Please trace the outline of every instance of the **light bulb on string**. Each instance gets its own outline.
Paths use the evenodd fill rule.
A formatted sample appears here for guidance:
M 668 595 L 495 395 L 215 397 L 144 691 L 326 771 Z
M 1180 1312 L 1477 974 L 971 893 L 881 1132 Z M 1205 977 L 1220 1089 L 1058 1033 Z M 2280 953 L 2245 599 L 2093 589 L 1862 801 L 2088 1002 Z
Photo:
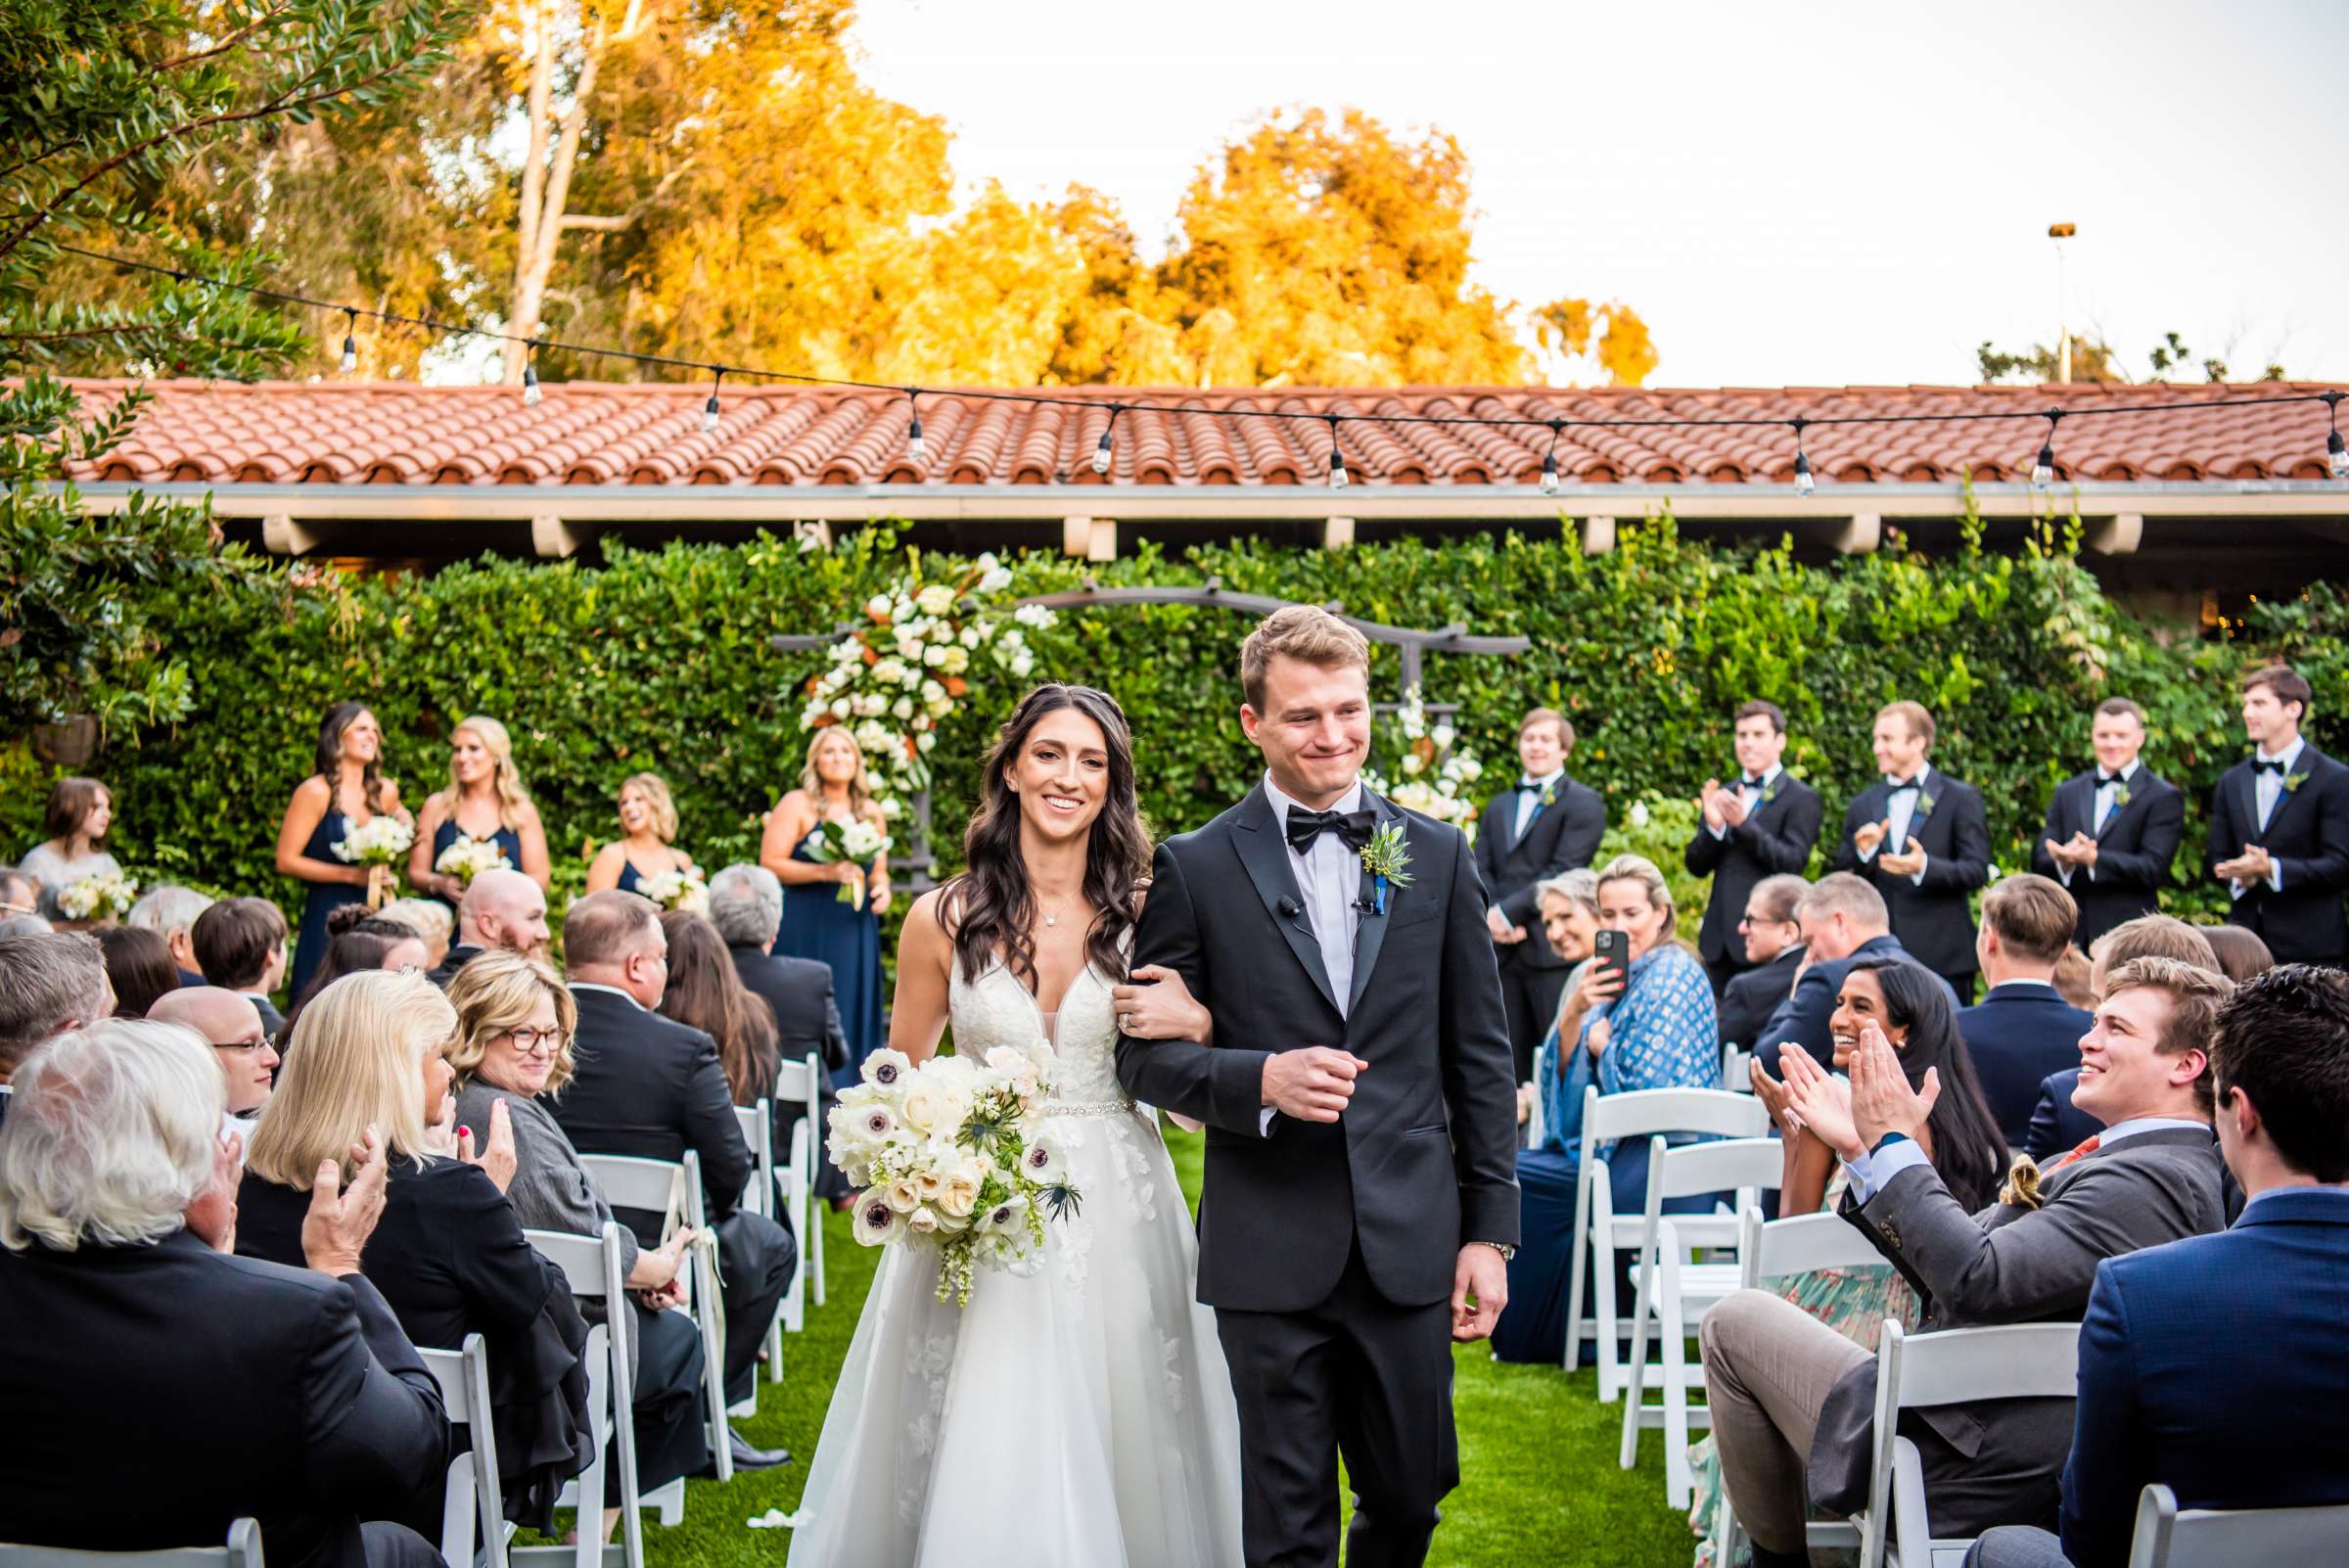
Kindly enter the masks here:
M 2052 484 L 2055 475 L 2055 459 L 2053 442 L 2062 410 L 2050 410 L 2047 415 L 2050 427 L 2047 438 L 2038 454 L 2031 472 L 2031 484 L 2043 489 Z
M 1334 490 L 1345 488 L 1350 482 L 1339 442 L 1339 421 L 1334 415 L 1328 418 L 1330 433 L 1330 453 L 1328 486 Z
M 1803 432 L 1809 422 L 1806 418 L 1797 417 L 1792 423 L 1797 446 L 1793 469 L 1795 489 L 1799 496 L 1810 496 L 1815 493 L 1816 483 L 1810 460 L 1802 445 Z
M 2349 480 L 2349 444 L 2337 427 L 2338 406 L 2344 394 L 2337 391 L 2328 391 L 2322 395 L 2327 406 L 2330 425 L 2326 444 L 2328 471 L 2335 480 Z
M 918 395 L 913 390 L 907 389 L 910 414 L 907 444 L 907 454 L 910 461 L 918 467 L 926 462 L 927 451 L 923 428 L 918 409 Z
M 1552 420 L 1550 424 L 1551 443 L 1543 458 L 1540 482 L 1542 492 L 1546 496 L 1554 496 L 1559 492 L 1560 484 L 1556 455 L 1556 448 L 1563 426 L 1563 421 Z
M 357 352 L 355 341 L 355 308 L 345 307 L 346 328 L 339 363 L 339 371 L 345 376 L 354 373 L 357 367 Z
M 526 407 L 534 408 L 542 402 L 542 394 L 534 361 L 537 341 L 533 339 L 528 344 L 526 364 L 524 373 L 522 401 Z
M 1115 424 L 1121 409 L 1119 405 L 1113 404 L 1110 409 L 1110 416 L 1098 440 L 1090 461 L 1092 471 L 1098 475 L 1108 475 L 1113 465 L 1113 436 Z
M 712 390 L 704 406 L 700 421 L 700 430 L 703 435 L 714 434 L 718 427 L 720 416 L 719 390 L 722 384 L 723 370 L 714 370 Z

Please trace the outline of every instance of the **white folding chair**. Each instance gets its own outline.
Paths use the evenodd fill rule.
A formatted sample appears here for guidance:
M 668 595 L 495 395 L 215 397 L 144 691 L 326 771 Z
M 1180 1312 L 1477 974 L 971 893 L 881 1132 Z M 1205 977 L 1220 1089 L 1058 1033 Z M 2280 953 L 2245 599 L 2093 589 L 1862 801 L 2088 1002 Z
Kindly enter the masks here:
M 1524 1135 L 1524 1146 L 1528 1148 L 1539 1148 L 1546 1136 L 1545 1120 L 1541 1096 L 1538 1091 L 1533 1097 Z
M 1861 1533 L 1860 1568 L 1883 1568 L 1889 1560 L 1903 1568 L 1958 1568 L 1972 1540 L 1932 1537 L 1920 1456 L 1913 1443 L 1897 1432 L 1900 1411 L 1986 1400 L 2077 1396 L 2078 1324 L 2041 1323 L 1957 1329 L 1910 1336 L 1888 1318 L 1879 1344 L 1869 1504 L 1855 1522 Z
M 255 1518 L 246 1517 L 232 1521 L 223 1546 L 195 1546 L 118 1551 L 87 1550 L 32 1545 L 0 1544 L 0 1568 L 264 1568 L 259 1527 Z
M 506 1533 L 490 1408 L 485 1343 L 479 1332 L 467 1334 L 460 1350 L 419 1348 L 419 1354 L 440 1387 L 444 1408 L 450 1425 L 467 1427 L 468 1450 L 452 1458 L 446 1474 L 440 1550 L 447 1564 L 471 1568 L 479 1559 L 477 1545 L 486 1550 L 490 1568 L 507 1568 Z
M 716 1478 L 722 1483 L 732 1478 L 730 1413 L 725 1394 L 723 1308 L 714 1233 L 708 1225 L 698 1154 L 688 1148 L 679 1162 L 581 1153 L 582 1168 L 599 1183 L 610 1206 L 665 1214 L 664 1233 L 679 1222 L 692 1226 L 701 1238 L 690 1247 L 683 1274 L 687 1282 L 688 1304 L 703 1341 L 712 1454 Z
M 1775 1138 L 1756 1137 L 1673 1146 L 1658 1133 L 1652 1139 L 1619 1461 L 1624 1470 L 1635 1467 L 1641 1428 L 1661 1427 L 1665 1434 L 1667 1496 L 1676 1510 L 1688 1507 L 1692 1484 L 1686 1453 L 1690 1421 L 1710 1427 L 1709 1411 L 1701 1405 L 1691 1407 L 1689 1394 L 1704 1387 L 1702 1368 L 1688 1366 L 1683 1344 L 1695 1321 L 1711 1306 L 1739 1287 L 1741 1266 L 1737 1261 L 1687 1262 L 1691 1249 L 1726 1250 L 1741 1243 L 1743 1212 L 1756 1206 L 1760 1190 L 1778 1188 L 1783 1171 L 1783 1146 Z M 1735 1193 L 1732 1205 L 1705 1215 L 1663 1215 L 1665 1201 L 1724 1191 Z M 1647 1335 L 1652 1320 L 1661 1343 L 1661 1364 L 1646 1364 Z M 1651 1383 L 1659 1389 L 1661 1404 L 1647 1407 L 1643 1395 Z
M 1620 1394 L 1624 1379 L 1617 1349 L 1618 1324 L 1614 1262 L 1616 1252 L 1635 1250 L 1642 1243 L 1640 1219 L 1615 1216 L 1607 1163 L 1595 1154 L 1599 1144 L 1659 1133 L 1691 1132 L 1737 1138 L 1768 1134 L 1769 1114 L 1756 1097 L 1701 1088 L 1666 1088 L 1602 1095 L 1593 1084 L 1586 1092 L 1581 1130 L 1564 1364 L 1572 1371 L 1580 1342 L 1595 1339 L 1599 1398 L 1610 1402 Z M 1591 1282 L 1594 1317 L 1583 1319 L 1585 1273 L 1597 1263 Z
M 806 1114 L 797 1124 L 788 1155 L 789 1169 L 797 1185 L 796 1200 L 786 1199 L 786 1208 L 793 1216 L 806 1282 L 794 1284 L 795 1298 L 811 1292 L 813 1305 L 820 1307 L 826 1304 L 824 1232 L 815 1188 L 824 1156 L 826 1129 L 819 1091 L 825 1076 L 816 1052 L 807 1052 L 801 1061 L 780 1063 L 774 1094 L 777 1099 L 803 1102 Z M 802 1325 L 797 1319 L 791 1325 L 796 1332 Z
M 2231 1510 L 2180 1509 L 2173 1490 L 2153 1483 L 2141 1494 L 2128 1568 L 2239 1568 L 2255 1564 L 2337 1564 L 2349 1555 L 2349 1504 Z
M 1770 1279 L 1828 1269 L 1887 1267 L 1882 1256 L 1859 1229 L 1836 1214 L 1820 1213 L 1766 1222 L 1758 1206 L 1747 1208 L 1742 1215 L 1738 1261 L 1740 1288 L 1759 1289 Z M 1848 1522 L 1816 1519 L 1807 1524 L 1807 1545 L 1814 1550 L 1833 1549 L 1854 1550 L 1860 1544 L 1860 1531 Z M 1732 1564 L 1743 1535 L 1725 1490 L 1716 1510 L 1715 1563 Z
M 680 1522 L 684 1509 L 683 1478 L 676 1478 L 649 1497 L 640 1494 L 634 1443 L 632 1379 L 623 1315 L 628 1312 L 618 1224 L 608 1222 L 598 1237 L 564 1232 L 525 1230 L 532 1248 L 562 1268 L 575 1296 L 606 1302 L 605 1321 L 591 1324 L 584 1359 L 587 1366 L 594 1459 L 558 1497 L 558 1506 L 576 1507 L 576 1545 L 508 1547 L 509 1563 L 561 1568 L 644 1568 L 641 1508 L 655 1506 L 665 1527 Z M 622 1540 L 618 1545 L 603 1545 L 601 1524 L 608 1468 L 618 1464 Z
M 1734 1042 L 1724 1042 L 1722 1054 L 1721 1083 L 1727 1091 L 1750 1094 L 1752 1090 L 1751 1068 L 1753 1053 Z

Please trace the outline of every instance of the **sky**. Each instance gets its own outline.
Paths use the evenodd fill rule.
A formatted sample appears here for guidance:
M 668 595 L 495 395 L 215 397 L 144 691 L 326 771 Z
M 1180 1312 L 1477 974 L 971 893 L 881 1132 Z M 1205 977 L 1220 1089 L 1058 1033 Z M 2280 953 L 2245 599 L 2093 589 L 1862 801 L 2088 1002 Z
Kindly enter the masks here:
M 2105 337 L 2138 378 L 2165 331 L 2249 379 L 2277 359 L 2297 379 L 2349 379 L 2349 0 L 2129 0 L 1723 4 L 1700 0 L 1596 7 L 1564 0 L 1182 0 L 1168 6 L 1079 0 L 862 0 L 854 29 L 868 82 L 951 127 L 955 172 L 967 191 L 995 178 L 1020 197 L 1045 198 L 1078 181 L 1111 194 L 1151 254 L 1164 254 L 1183 190 L 1200 161 L 1273 108 L 1361 108 L 1397 128 L 1434 127 L 1458 138 L 1472 165 L 1478 281 L 1523 304 L 1568 296 L 1627 301 L 1648 321 L 1662 357 L 1650 387 L 1969 384 L 1985 338 L 2006 348 L 2056 341 L 2060 280 L 2049 224 L 2073 222 L 2060 296 L 2073 330 Z

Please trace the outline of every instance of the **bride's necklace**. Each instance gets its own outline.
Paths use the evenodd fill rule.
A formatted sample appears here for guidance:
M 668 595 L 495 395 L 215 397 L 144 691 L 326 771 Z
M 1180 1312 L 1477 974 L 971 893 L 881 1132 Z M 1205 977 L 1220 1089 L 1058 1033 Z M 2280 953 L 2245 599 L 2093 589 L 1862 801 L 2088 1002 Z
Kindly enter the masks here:
M 1056 927 L 1061 914 L 1066 912 L 1068 905 L 1064 904 L 1060 910 L 1044 910 L 1039 899 L 1038 907 L 1042 914 L 1042 923 L 1047 929 Z M 1081 901 L 1081 898 L 1070 902 Z

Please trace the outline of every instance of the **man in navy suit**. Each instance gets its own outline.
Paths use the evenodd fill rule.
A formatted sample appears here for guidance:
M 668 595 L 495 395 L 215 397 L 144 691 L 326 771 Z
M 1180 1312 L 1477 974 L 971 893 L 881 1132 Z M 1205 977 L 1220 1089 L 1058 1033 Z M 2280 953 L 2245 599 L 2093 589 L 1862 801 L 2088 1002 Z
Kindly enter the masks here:
M 2079 1040 L 2094 1022 L 2090 1014 L 2064 1000 L 2051 983 L 2055 965 L 2069 946 L 2077 912 L 2072 897 L 2050 879 L 2026 873 L 2002 880 L 1983 895 L 1977 952 L 1989 989 L 1981 1003 L 1958 1011 L 1957 1022 L 1976 1072 L 1985 1100 L 2009 1149 L 2022 1147 L 2042 1084 L 2051 1074 L 2079 1064 Z
M 1754 887 L 1769 876 L 1804 872 L 1817 840 L 1823 809 L 1817 792 L 1785 771 L 1780 761 L 1787 743 L 1784 714 L 1775 704 L 1757 700 L 1739 706 L 1733 718 L 1733 746 L 1740 772 L 1726 788 L 1719 779 L 1707 779 L 1698 801 L 1702 821 L 1682 854 L 1688 874 L 1713 878 L 1699 935 L 1699 948 L 1719 1002 L 1732 978 L 1752 966 L 1737 928 Z
M 2340 964 L 2349 952 L 2349 921 L 2344 920 L 2342 895 L 2349 886 L 2349 770 L 2307 742 L 2299 732 L 2314 693 L 2307 679 L 2284 666 L 2257 669 L 2244 682 L 2241 713 L 2256 754 L 2224 773 L 2211 800 L 2208 857 L 2212 873 L 2227 887 L 2232 903 L 2229 921 L 2259 934 L 2279 961 Z
M 2046 1531 L 2004 1527 L 1985 1534 L 1969 1562 L 1988 1568 L 2123 1568 L 2131 1555 L 2134 1515 L 2145 1485 L 2170 1486 L 2182 1509 L 2263 1508 L 2349 1503 L 2349 1296 L 2340 1283 L 2349 1275 L 2349 977 L 2338 971 L 2290 964 L 2246 981 L 2221 1009 L 2210 1049 L 2221 1152 L 2249 1201 L 2232 1228 L 2104 1260 L 2097 1267 L 2082 1328 L 2074 1436 L 2062 1481 L 2061 1545 Z
M 2034 853 L 2034 870 L 2060 881 L 2080 906 L 2077 941 L 2084 947 L 2121 922 L 2158 910 L 2158 891 L 2165 886 L 2183 835 L 2184 804 L 2182 793 L 2142 765 L 2139 758 L 2146 736 L 2142 709 L 2127 698 L 2111 698 L 2096 708 L 2091 735 L 2097 764 L 2059 785 L 2049 805 L 2041 845 Z
M 1522 718 L 1517 743 L 1523 771 L 1516 787 L 1498 792 L 1487 803 L 1474 848 L 1474 860 L 1490 903 L 1487 920 L 1497 950 L 1517 1081 L 1531 1083 L 1535 1050 L 1556 1017 L 1569 964 L 1552 950 L 1541 931 L 1538 885 L 1568 870 L 1590 866 L 1606 828 L 1605 805 L 1597 792 L 1565 776 L 1564 762 L 1576 740 L 1570 721 L 1552 709 L 1536 709 Z
M 1832 873 L 1810 888 L 1797 903 L 1796 914 L 1809 961 L 1790 993 L 1765 1025 L 1752 1047 L 1755 1056 L 1773 1076 L 1780 1076 L 1780 1045 L 1790 1040 L 1801 1044 L 1816 1061 L 1826 1062 L 1832 1055 L 1831 1022 L 1843 980 L 1856 960 L 1866 957 L 1915 958 L 1888 930 L 1885 900 L 1866 881 L 1849 873 Z
M 1987 882 L 1991 849 L 1984 807 L 1978 791 L 1932 768 L 1927 761 L 1937 730 L 1931 715 L 1919 704 L 1905 701 L 1888 704 L 1875 715 L 1871 744 L 1882 778 L 1856 798 L 1848 808 L 1832 869 L 1862 875 L 1881 893 L 1889 910 L 1889 929 L 1917 960 L 1947 980 L 1961 1003 L 1971 999 L 1975 972 L 1974 926 L 1966 896 Z

